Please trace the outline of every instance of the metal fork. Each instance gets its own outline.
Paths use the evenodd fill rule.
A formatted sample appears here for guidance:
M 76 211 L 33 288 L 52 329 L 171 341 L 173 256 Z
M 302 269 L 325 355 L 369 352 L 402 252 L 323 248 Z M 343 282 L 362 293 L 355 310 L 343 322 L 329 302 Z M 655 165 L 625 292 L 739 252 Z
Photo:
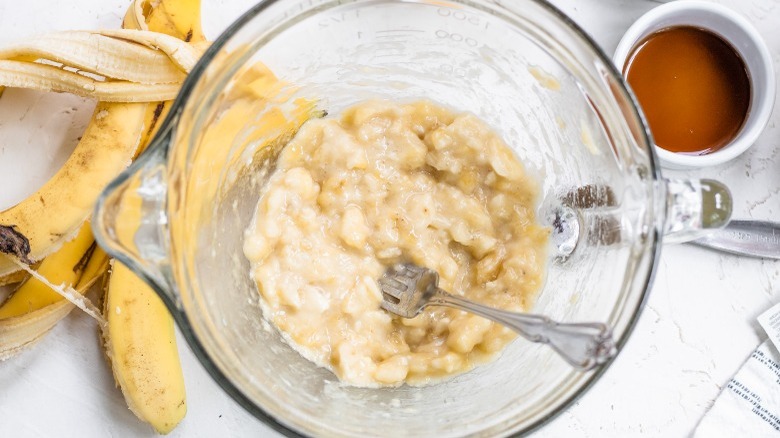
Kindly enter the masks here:
M 378 282 L 383 294 L 382 308 L 390 312 L 405 318 L 416 317 L 426 306 L 445 306 L 467 311 L 509 327 L 528 340 L 534 342 L 548 344 L 564 359 L 575 368 L 584 371 L 590 370 L 614 357 L 617 351 L 612 336 L 611 329 L 603 323 L 558 323 L 545 316 L 504 311 L 478 304 L 438 288 L 439 275 L 433 270 L 413 264 L 398 264 L 389 268 Z

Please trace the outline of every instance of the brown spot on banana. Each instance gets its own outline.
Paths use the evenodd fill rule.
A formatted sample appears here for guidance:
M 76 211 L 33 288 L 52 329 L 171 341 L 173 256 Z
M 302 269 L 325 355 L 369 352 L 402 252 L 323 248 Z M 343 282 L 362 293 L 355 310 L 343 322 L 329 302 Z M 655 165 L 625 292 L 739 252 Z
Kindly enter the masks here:
M 28 258 L 30 251 L 29 240 L 21 233 L 16 230 L 14 225 L 8 226 L 4 225 L 0 225 L 0 252 L 16 256 L 18 259 L 27 264 L 31 264 L 33 262 Z
M 153 117 L 149 126 L 147 130 L 147 135 L 151 135 L 155 128 L 163 111 L 166 102 L 159 102 L 156 106 L 154 110 Z
M 72 269 L 74 273 L 78 273 L 83 271 L 89 262 L 92 256 L 95 251 L 97 245 L 94 241 L 87 250 L 82 256 L 77 263 Z

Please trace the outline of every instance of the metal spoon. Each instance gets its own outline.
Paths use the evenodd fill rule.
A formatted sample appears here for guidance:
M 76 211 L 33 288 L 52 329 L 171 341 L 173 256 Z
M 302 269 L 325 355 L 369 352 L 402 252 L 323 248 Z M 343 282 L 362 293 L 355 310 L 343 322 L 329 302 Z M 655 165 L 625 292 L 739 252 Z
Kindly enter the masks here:
M 705 236 L 689 243 L 732 254 L 759 258 L 780 259 L 780 223 L 764 221 L 744 220 L 733 220 L 723 228 L 712 232 Z

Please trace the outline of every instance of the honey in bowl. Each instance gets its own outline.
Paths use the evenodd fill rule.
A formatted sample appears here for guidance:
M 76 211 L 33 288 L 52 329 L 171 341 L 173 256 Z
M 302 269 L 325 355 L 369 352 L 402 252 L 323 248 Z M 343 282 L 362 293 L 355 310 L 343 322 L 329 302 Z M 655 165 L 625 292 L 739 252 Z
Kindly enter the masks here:
M 748 114 L 751 90 L 750 81 L 745 64 L 734 48 L 714 33 L 690 26 L 681 26 L 662 30 L 652 34 L 637 45 L 629 56 L 623 72 L 634 92 L 645 114 L 657 146 L 673 152 L 695 155 L 711 153 L 725 146 L 737 136 Z

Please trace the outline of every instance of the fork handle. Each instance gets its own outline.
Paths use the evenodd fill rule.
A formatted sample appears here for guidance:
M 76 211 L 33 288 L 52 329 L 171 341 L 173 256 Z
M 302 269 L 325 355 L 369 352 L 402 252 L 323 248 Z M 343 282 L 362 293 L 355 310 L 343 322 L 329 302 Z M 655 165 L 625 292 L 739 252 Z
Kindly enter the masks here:
M 547 344 L 572 366 L 578 369 L 587 371 L 606 362 L 616 354 L 616 349 L 610 328 L 602 323 L 558 323 L 545 316 L 504 311 L 478 304 L 458 296 L 452 295 L 438 287 L 436 292 L 430 299 L 427 305 L 440 305 L 467 311 L 509 327 L 525 338 L 532 342 Z

